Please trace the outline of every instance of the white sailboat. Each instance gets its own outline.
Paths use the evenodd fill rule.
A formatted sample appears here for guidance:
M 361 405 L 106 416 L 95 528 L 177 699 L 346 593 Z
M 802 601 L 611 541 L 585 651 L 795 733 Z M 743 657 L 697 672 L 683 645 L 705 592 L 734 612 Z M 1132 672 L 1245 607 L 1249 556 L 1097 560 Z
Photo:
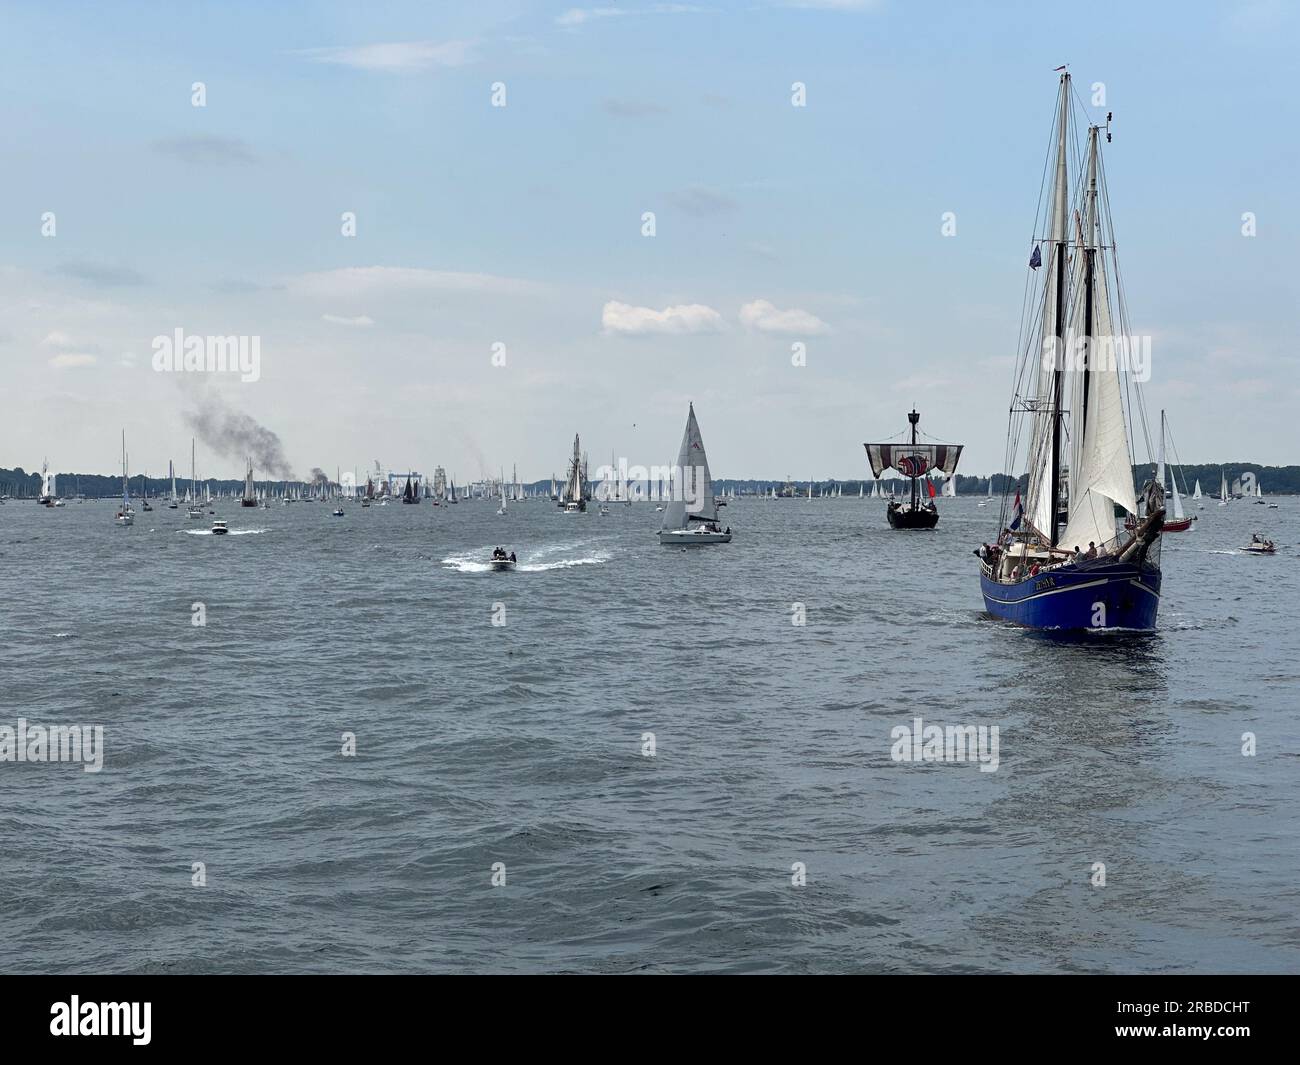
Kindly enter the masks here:
M 1196 502 L 1197 509 L 1204 509 L 1203 505 L 1201 501 L 1203 497 L 1198 478 L 1195 483 L 1192 499 Z
M 660 545 L 694 545 L 732 542 L 732 535 L 729 528 L 724 531 L 721 527 L 705 450 L 697 421 L 691 403 L 674 476 L 681 476 L 683 483 L 673 485 L 659 534 Z
M 1221 486 L 1219 502 L 1218 506 L 1227 506 L 1229 498 L 1228 487 L 1226 476 L 1226 471 L 1221 471 Z
M 1164 492 L 1164 485 L 1166 466 L 1169 471 L 1171 511 L 1164 521 L 1163 532 L 1168 533 L 1186 531 L 1197 518 L 1186 516 L 1177 483 L 1177 464 L 1166 462 L 1166 441 L 1173 443 L 1168 431 L 1166 415 L 1162 409 L 1161 416 L 1156 481 Z M 1126 522 L 1126 528 L 1134 528 L 1137 519 L 1131 516 Z
M 985 498 L 977 503 L 977 507 L 984 507 L 993 501 L 992 477 L 989 478 L 988 491 Z
M 500 505 L 497 514 L 503 516 L 507 514 L 507 501 L 504 478 L 504 474 L 502 469 L 500 484 Z
M 195 442 L 192 437 L 191 460 L 191 483 L 186 496 L 188 504 L 187 519 L 203 519 L 203 509 L 198 505 L 198 500 L 195 459 Z
M 125 447 L 124 434 L 124 429 L 122 435 L 122 489 L 123 493 L 122 504 L 115 516 L 115 524 L 119 526 L 132 526 L 134 521 L 134 511 L 130 504 L 129 495 L 129 485 Z

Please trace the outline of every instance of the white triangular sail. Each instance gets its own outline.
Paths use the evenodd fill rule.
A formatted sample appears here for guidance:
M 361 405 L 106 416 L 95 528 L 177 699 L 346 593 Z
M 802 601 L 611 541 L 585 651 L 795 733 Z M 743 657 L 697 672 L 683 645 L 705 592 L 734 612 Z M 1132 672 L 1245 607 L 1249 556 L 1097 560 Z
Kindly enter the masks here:
M 1039 533 L 1049 537 L 1055 528 L 1058 485 L 1054 485 L 1056 419 L 1054 412 L 1059 403 L 1055 394 L 1058 377 L 1052 360 L 1042 356 L 1039 361 L 1035 392 L 1029 404 L 1034 413 L 1033 430 L 1028 459 L 1029 477 L 1026 502 L 1026 519 Z M 1071 104 L 1069 74 L 1062 75 L 1058 104 L 1057 129 L 1050 236 L 1043 268 L 1046 272 L 1043 296 L 1038 352 L 1043 355 L 1054 346 L 1058 325 L 1058 289 L 1068 282 L 1066 269 L 1059 265 L 1067 254 L 1068 190 L 1068 118 Z
M 674 475 L 675 479 L 679 474 L 682 480 L 672 486 L 671 498 L 665 509 L 661 530 L 683 529 L 692 521 L 715 522 L 718 515 L 706 453 L 696 417 L 691 403 Z
M 1090 129 L 1087 197 L 1082 244 L 1076 257 L 1079 273 L 1072 302 L 1071 337 L 1067 337 L 1067 350 L 1074 350 L 1073 339 L 1088 336 L 1086 364 L 1069 372 L 1072 387 L 1069 513 L 1066 527 L 1057 541 L 1066 548 L 1107 543 L 1115 537 L 1114 504 L 1130 515 L 1137 511 L 1119 365 L 1118 353 L 1105 347 L 1114 339 L 1106 264 L 1097 199 L 1097 128 Z M 1086 271 L 1090 259 L 1093 265 L 1090 302 Z M 1091 329 L 1086 319 L 1089 301 L 1092 311 Z M 1163 439 L 1161 469 L 1163 473 Z
M 1199 501 L 1203 498 L 1200 483 L 1199 485 L 1199 478 L 1195 483 L 1192 499 Z

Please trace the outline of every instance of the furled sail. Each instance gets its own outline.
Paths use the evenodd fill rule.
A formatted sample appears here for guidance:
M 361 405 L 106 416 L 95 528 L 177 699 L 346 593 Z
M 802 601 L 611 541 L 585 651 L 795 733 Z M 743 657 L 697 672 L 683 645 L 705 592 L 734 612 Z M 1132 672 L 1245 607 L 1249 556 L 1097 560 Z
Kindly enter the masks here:
M 953 444 L 869 443 L 864 445 L 875 477 L 879 478 L 886 469 L 893 469 L 907 477 L 920 477 L 936 469 L 950 478 L 955 471 L 963 446 Z
M 690 521 L 717 521 L 718 515 L 707 458 L 698 424 L 691 403 L 674 475 L 683 477 L 683 482 L 672 485 L 671 498 L 665 509 L 661 530 L 684 529 Z

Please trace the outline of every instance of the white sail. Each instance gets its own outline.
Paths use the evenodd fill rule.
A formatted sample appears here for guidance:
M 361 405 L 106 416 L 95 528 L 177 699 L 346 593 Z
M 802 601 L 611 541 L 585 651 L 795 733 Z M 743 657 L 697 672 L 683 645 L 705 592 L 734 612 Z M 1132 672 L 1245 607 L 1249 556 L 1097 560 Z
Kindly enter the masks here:
M 1221 471 L 1221 487 L 1220 500 L 1226 502 L 1228 498 L 1228 486 L 1226 478 L 1226 471 Z
M 1192 498 L 1195 500 L 1199 500 L 1203 498 L 1200 483 L 1199 485 L 1199 478 L 1195 483 L 1194 490 Z
M 1070 372 L 1072 388 L 1069 517 L 1058 542 L 1067 549 L 1107 543 L 1115 537 L 1114 504 L 1134 515 L 1137 511 L 1119 365 L 1095 340 L 1114 337 L 1110 306 L 1108 276 L 1097 199 L 1097 128 L 1090 129 L 1087 197 L 1085 204 L 1084 242 L 1077 259 L 1080 272 L 1075 287 L 1071 331 L 1074 337 L 1090 336 L 1086 366 Z M 1088 302 L 1086 271 L 1089 258 L 1093 262 L 1092 305 L 1093 318 L 1090 330 L 1085 320 Z
M 1054 340 L 1059 323 L 1057 312 L 1059 279 L 1067 278 L 1065 268 L 1059 265 L 1067 254 L 1068 190 L 1068 122 L 1070 107 L 1070 76 L 1062 74 L 1058 105 L 1057 135 L 1050 236 L 1042 268 L 1046 271 L 1042 306 L 1037 383 L 1031 406 L 1035 413 L 1028 461 L 1029 477 L 1026 502 L 1026 513 L 1029 523 L 1042 534 L 1049 535 L 1055 528 L 1058 485 L 1053 487 L 1054 458 L 1055 408 L 1062 405 L 1055 394 L 1058 375 L 1051 360 L 1043 356 Z
M 1180 520 L 1184 518 L 1185 514 L 1182 502 L 1182 498 L 1177 487 L 1176 479 L 1171 480 L 1172 501 L 1173 519 Z
M 1163 409 L 1161 413 L 1160 436 L 1158 451 L 1156 482 L 1163 490 L 1165 486 L 1165 440 L 1166 436 L 1165 413 Z
M 679 470 L 683 482 L 673 485 L 672 497 L 665 508 L 661 530 L 684 529 L 690 521 L 717 521 L 718 515 L 706 453 L 696 418 L 691 403 L 674 476 Z

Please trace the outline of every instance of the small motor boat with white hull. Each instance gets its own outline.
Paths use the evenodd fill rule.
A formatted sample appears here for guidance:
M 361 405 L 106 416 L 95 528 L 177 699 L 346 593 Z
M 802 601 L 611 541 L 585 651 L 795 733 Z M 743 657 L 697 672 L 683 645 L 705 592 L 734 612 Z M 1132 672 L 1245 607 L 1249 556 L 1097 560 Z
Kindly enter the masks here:
M 498 547 L 493 552 L 489 564 L 494 571 L 511 571 L 516 567 L 517 561 L 514 551 L 507 553 L 504 548 Z

